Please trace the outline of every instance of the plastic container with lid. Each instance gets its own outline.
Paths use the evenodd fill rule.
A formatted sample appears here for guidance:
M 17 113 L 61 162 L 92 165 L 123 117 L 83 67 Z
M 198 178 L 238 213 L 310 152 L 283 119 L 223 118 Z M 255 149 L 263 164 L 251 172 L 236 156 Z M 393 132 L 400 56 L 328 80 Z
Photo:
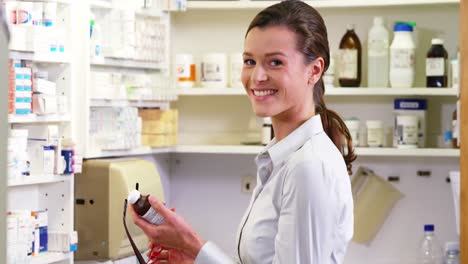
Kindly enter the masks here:
M 243 83 L 242 85 L 241 77 L 243 65 L 243 57 L 242 53 L 234 53 L 230 54 L 230 65 L 229 69 L 230 71 L 229 86 L 233 88 L 243 88 Z
M 367 129 L 367 145 L 370 147 L 383 147 L 384 143 L 384 126 L 383 121 L 379 120 L 368 120 L 366 121 Z
M 394 117 L 394 122 L 393 145 L 394 147 L 398 147 L 398 134 L 397 127 L 398 129 L 397 120 L 397 116 L 402 115 L 413 115 L 418 117 L 418 142 L 417 147 L 421 148 L 425 147 L 426 129 L 427 102 L 425 99 L 394 99 L 394 112 L 393 110 Z
M 447 66 L 448 54 L 443 45 L 444 41 L 441 39 L 436 38 L 431 41 L 432 46 L 427 53 L 426 58 L 426 87 L 447 87 L 447 79 L 448 81 L 447 72 Z
M 203 56 L 201 67 L 201 82 L 204 87 L 208 87 L 217 88 L 225 87 L 227 84 L 227 63 L 226 54 L 222 53 L 210 53 Z
M 418 140 L 418 124 L 419 120 L 418 116 L 414 115 L 398 115 L 396 119 L 397 119 L 397 129 L 396 129 L 398 138 L 397 145 L 398 148 L 417 148 Z
M 389 75 L 389 33 L 385 26 L 383 17 L 374 17 L 373 25 L 369 32 L 368 37 L 368 87 L 388 87 Z
M 415 23 L 397 22 L 394 27 L 394 38 L 390 47 L 390 85 L 394 88 L 406 88 L 413 87 L 415 76 L 415 54 L 416 46 L 413 39 L 413 29 Z
M 183 88 L 188 88 L 193 87 L 195 80 L 196 69 L 193 57 L 191 54 L 177 54 L 176 57 L 176 64 L 177 86 Z
M 360 140 L 359 139 L 360 135 L 359 134 L 360 124 L 360 120 L 356 118 L 352 118 L 344 120 L 344 122 L 350 133 L 351 138 L 353 147 L 359 146 L 358 145 Z

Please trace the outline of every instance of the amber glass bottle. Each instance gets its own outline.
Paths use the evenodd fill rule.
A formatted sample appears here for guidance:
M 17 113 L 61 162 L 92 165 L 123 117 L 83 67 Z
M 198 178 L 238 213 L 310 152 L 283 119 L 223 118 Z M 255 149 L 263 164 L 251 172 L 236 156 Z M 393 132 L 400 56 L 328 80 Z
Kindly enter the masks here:
M 362 49 L 360 41 L 357 35 L 354 30 L 354 25 L 351 24 L 347 26 L 347 31 L 340 41 L 339 50 L 339 58 L 338 77 L 340 86 L 345 87 L 359 87 L 361 80 L 361 65 Z

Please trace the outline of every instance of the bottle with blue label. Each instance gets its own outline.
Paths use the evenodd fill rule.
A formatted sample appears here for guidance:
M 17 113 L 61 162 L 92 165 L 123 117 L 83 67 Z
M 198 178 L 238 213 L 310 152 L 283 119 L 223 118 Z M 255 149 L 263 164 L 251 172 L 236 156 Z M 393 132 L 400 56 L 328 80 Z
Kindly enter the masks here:
M 394 112 L 393 110 L 394 118 L 393 147 L 398 147 L 398 142 L 400 134 L 398 130 L 397 117 L 401 115 L 406 115 L 404 116 L 412 115 L 417 117 L 418 127 L 418 132 L 417 148 L 424 148 L 426 139 L 426 123 L 427 107 L 427 103 L 426 99 L 395 99 L 394 102 Z

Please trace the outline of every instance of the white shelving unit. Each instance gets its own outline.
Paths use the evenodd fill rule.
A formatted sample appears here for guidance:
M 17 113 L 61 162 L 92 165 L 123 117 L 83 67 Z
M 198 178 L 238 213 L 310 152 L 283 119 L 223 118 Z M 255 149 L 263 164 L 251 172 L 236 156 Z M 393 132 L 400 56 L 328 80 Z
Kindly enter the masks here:
M 453 88 L 403 88 L 399 89 L 395 88 L 369 88 L 365 87 L 353 88 L 343 88 L 338 87 L 336 88 L 326 88 L 325 96 L 330 96 L 429 96 L 443 96 L 456 98 L 457 94 L 457 90 Z M 184 89 L 178 89 L 178 95 L 183 96 L 200 96 L 223 95 L 246 95 L 246 91 L 242 88 L 210 88 L 194 87 L 196 88 Z
M 9 115 L 8 120 L 8 122 L 12 124 L 15 123 L 51 123 L 70 122 L 72 117 L 68 114 L 62 115 L 53 114 L 55 115 L 47 115 L 41 116 L 34 114 L 30 114 L 28 115 Z
M 91 60 L 91 65 L 96 66 L 114 67 L 125 68 L 143 69 L 156 70 L 161 70 L 166 68 L 165 66 L 157 63 L 148 62 L 144 61 L 140 61 L 128 59 L 112 58 L 103 58 L 100 60 Z
M 70 58 L 65 56 L 57 55 L 44 54 L 26 51 L 10 51 L 9 58 L 14 59 L 16 59 L 34 61 L 38 63 L 61 63 L 66 64 L 70 63 Z
M 33 114 L 25 115 L 8 115 L 8 123 L 10 128 L 32 128 L 37 131 L 45 129 L 50 125 L 57 125 L 60 138 L 73 138 L 72 117 L 72 105 L 76 103 L 74 99 L 74 90 L 80 88 L 75 70 L 77 56 L 73 52 L 75 41 L 73 34 L 72 25 L 79 24 L 80 18 L 74 13 L 79 1 L 63 0 L 49 0 L 57 3 L 56 23 L 58 28 L 64 28 L 66 33 L 64 38 L 65 48 L 64 55 L 42 53 L 26 51 L 10 50 L 8 56 L 11 59 L 25 60 L 31 63 L 34 69 L 48 72 L 48 79 L 56 83 L 57 95 L 65 96 L 67 103 L 64 108 L 64 114 L 40 115 Z M 48 214 L 48 230 L 55 231 L 71 235 L 74 229 L 74 216 L 73 212 L 74 194 L 74 175 L 51 175 L 38 172 L 28 176 L 24 176 L 7 180 L 7 210 L 23 210 L 27 211 L 46 210 Z M 73 264 L 73 253 L 67 252 L 45 252 L 31 258 L 31 264 L 66 263 Z M 39 162 L 37 157 L 29 152 L 30 162 Z M 4 263 L 7 258 L 2 255 L 0 259 L 0 263 Z
M 67 260 L 72 258 L 73 257 L 71 253 L 50 252 L 47 252 L 31 258 L 31 264 L 44 264 L 55 263 L 63 261 L 67 261 Z
M 66 180 L 68 176 L 66 175 L 32 175 L 21 179 L 14 180 L 10 180 L 8 181 L 8 185 L 9 187 L 22 186 L 30 185 L 43 184 L 54 183 L 58 182 L 62 182 Z
M 390 0 L 385 0 L 381 1 L 375 0 L 355 0 L 351 1 L 341 0 L 328 0 L 326 1 L 306 1 L 306 2 L 319 9 L 337 8 L 342 9 L 353 8 L 372 7 L 413 6 L 441 5 L 452 4 L 458 4 L 460 0 L 411 0 L 407 1 L 403 0 L 398 0 L 394 1 Z M 188 1 L 188 9 L 196 9 L 217 10 L 222 9 L 226 10 L 231 9 L 262 9 L 273 4 L 277 3 L 277 1 L 248 1 Z
M 137 107 L 158 108 L 165 109 L 169 108 L 169 102 L 167 101 L 149 100 L 117 100 L 97 99 L 91 99 L 90 107 Z

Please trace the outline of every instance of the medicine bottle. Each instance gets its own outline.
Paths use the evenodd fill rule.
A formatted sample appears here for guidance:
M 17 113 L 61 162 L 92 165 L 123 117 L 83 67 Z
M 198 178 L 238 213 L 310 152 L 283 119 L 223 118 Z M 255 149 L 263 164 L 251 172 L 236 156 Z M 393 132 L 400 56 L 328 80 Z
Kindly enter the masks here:
M 274 133 L 271 118 L 269 117 L 265 117 L 267 118 L 263 118 L 262 133 L 262 145 L 267 145 L 274 137 Z
M 339 82 L 340 86 L 345 87 L 359 87 L 361 80 L 361 54 L 362 52 L 360 40 L 354 30 L 354 25 L 350 24 L 347 27 L 347 31 L 340 41 L 339 50 L 339 63 L 338 74 Z
M 142 195 L 139 191 L 135 190 L 131 191 L 128 197 L 128 202 L 133 205 L 135 212 L 149 222 L 156 225 L 160 225 L 164 223 L 164 218 L 157 212 L 153 209 L 148 199 L 150 195 Z
M 447 87 L 447 79 L 448 81 L 447 72 L 447 63 L 448 55 L 446 51 L 443 46 L 444 41 L 441 39 L 432 39 L 431 43 L 432 45 L 427 53 L 426 60 L 426 83 L 427 87 Z

